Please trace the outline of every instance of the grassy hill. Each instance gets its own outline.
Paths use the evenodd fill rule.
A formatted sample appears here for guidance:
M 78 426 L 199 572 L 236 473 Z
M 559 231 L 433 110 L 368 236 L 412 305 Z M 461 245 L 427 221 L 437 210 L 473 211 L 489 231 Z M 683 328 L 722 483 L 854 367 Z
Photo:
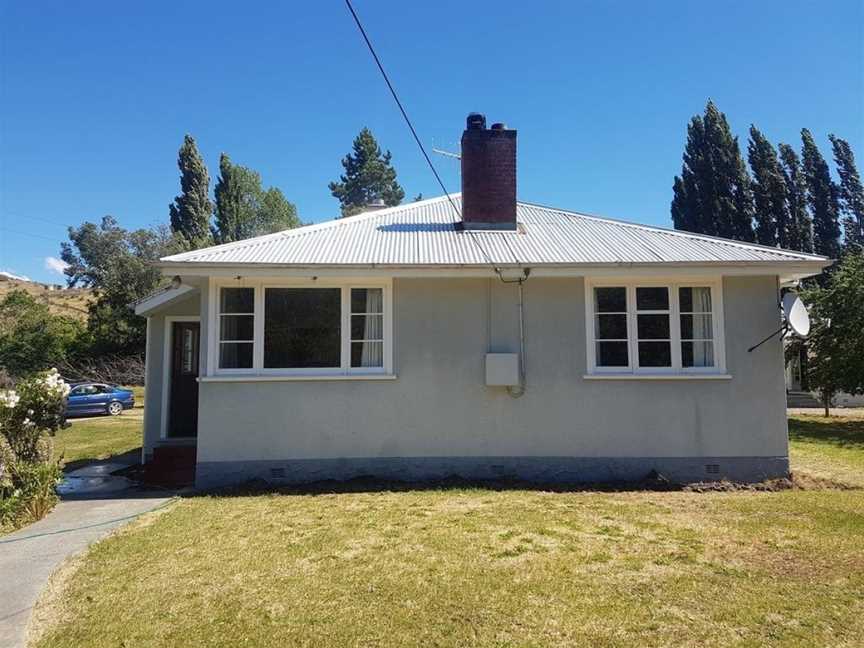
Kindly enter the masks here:
M 88 306 L 94 298 L 93 293 L 90 289 L 77 288 L 73 289 L 65 289 L 47 284 L 0 277 L 0 301 L 12 290 L 24 290 L 30 294 L 39 301 L 48 305 L 52 313 L 86 320 L 88 313 Z

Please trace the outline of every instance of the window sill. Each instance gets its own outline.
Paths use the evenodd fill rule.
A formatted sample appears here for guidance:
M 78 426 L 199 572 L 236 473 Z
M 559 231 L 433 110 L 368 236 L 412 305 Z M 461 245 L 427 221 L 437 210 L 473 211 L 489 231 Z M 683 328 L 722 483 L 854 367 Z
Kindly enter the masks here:
M 692 374 L 645 374 L 623 373 L 599 373 L 582 375 L 584 380 L 670 380 L 674 381 L 681 380 L 731 380 L 732 376 L 728 374 L 705 373 L 703 374 L 696 373 Z
M 384 381 L 397 379 L 397 375 L 393 374 L 332 374 L 278 375 L 244 374 L 236 374 L 234 375 L 226 375 L 204 376 L 198 378 L 198 383 L 241 382 L 298 382 L 321 381 Z

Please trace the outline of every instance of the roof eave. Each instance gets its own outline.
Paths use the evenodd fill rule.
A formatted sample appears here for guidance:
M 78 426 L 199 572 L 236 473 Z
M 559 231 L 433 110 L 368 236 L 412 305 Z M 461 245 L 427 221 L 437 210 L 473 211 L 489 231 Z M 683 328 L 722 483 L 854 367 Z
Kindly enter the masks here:
M 181 285 L 175 288 L 170 287 L 159 290 L 136 302 L 131 305 L 134 309 L 136 315 L 143 316 L 147 316 L 163 308 L 180 300 L 191 296 L 199 290 L 195 287 L 187 285 Z
M 498 269 L 517 270 L 530 266 L 534 274 L 543 274 L 547 271 L 553 274 L 570 274 L 578 276 L 589 271 L 596 273 L 606 270 L 634 269 L 655 270 L 659 274 L 668 269 L 708 269 L 719 270 L 725 268 L 761 270 L 763 275 L 766 271 L 777 270 L 773 274 L 803 278 L 818 274 L 834 262 L 829 259 L 790 259 L 784 260 L 653 262 L 619 262 L 568 264 L 543 263 L 539 264 L 495 264 Z M 494 275 L 494 269 L 488 264 L 312 264 L 204 262 L 178 262 L 162 261 L 156 264 L 164 274 L 173 273 L 193 275 L 205 275 L 230 271 L 254 270 L 258 273 L 267 270 L 276 270 L 302 272 L 314 272 L 318 271 L 355 273 L 359 271 L 372 271 L 378 273 L 411 271 L 421 273 L 434 271 L 461 272 L 482 272 Z

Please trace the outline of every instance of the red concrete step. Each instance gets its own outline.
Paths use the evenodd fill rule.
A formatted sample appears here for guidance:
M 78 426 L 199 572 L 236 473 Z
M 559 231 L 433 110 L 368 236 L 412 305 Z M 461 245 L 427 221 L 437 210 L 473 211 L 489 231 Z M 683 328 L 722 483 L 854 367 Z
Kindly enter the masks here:
M 166 487 L 179 487 L 188 486 L 194 484 L 195 476 L 194 466 L 186 469 L 162 470 L 152 468 L 148 465 L 144 468 L 143 478 L 143 482 L 150 485 Z
M 188 485 L 194 483 L 197 452 L 196 446 L 157 446 L 154 450 L 152 459 L 144 465 L 143 481 L 150 484 L 175 487 Z
M 196 462 L 197 454 L 197 450 L 196 446 L 158 446 L 154 448 L 153 457 L 151 463 L 157 464 L 161 466 L 184 467 L 190 466 L 194 467 Z

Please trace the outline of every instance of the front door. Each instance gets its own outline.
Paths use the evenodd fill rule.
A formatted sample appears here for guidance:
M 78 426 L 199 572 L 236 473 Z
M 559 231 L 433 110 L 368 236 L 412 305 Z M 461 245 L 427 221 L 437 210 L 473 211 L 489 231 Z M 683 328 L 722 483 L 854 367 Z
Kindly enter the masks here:
M 198 375 L 200 328 L 199 322 L 174 322 L 172 326 L 172 346 L 170 380 L 170 398 L 167 437 L 197 437 L 198 399 Z

